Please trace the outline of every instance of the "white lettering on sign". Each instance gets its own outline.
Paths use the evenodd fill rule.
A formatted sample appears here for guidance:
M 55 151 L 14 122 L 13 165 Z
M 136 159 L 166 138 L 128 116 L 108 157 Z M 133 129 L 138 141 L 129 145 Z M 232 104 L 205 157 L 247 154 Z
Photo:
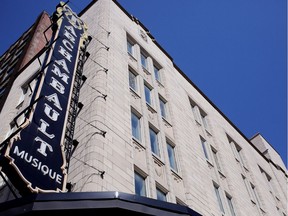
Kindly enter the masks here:
M 44 103 L 45 109 L 44 107 L 44 112 L 49 118 L 50 119 L 53 121 L 57 121 L 59 114 L 58 112 L 51 108 L 48 104 Z M 52 116 L 51 114 L 52 112 Z
M 53 134 L 48 134 L 46 131 L 47 127 L 51 126 L 50 125 L 42 119 L 40 119 L 41 124 L 39 128 L 38 129 L 45 135 L 51 139 L 55 137 L 55 135 Z
M 51 102 L 53 102 L 55 107 L 56 107 L 60 110 L 62 110 L 62 108 L 59 101 L 58 97 L 56 93 L 55 93 L 53 94 L 52 94 L 48 96 L 46 96 L 46 99 Z
M 16 156 L 20 157 L 25 162 L 30 164 L 34 167 L 39 171 L 43 173 L 43 175 L 49 175 L 49 177 L 53 180 L 54 180 L 59 184 L 61 184 L 62 178 L 63 177 L 59 174 L 58 174 L 46 165 L 41 163 L 43 162 L 36 158 L 31 155 L 30 156 L 27 152 L 23 151 L 20 152 L 18 146 L 15 146 L 14 152 L 12 153 L 16 154 Z
M 46 150 L 48 146 L 49 151 L 52 152 L 53 152 L 53 150 L 52 146 L 43 140 L 39 137 L 38 136 L 33 140 L 38 141 L 40 141 L 40 146 L 37 150 L 38 152 L 45 156 L 47 156 Z

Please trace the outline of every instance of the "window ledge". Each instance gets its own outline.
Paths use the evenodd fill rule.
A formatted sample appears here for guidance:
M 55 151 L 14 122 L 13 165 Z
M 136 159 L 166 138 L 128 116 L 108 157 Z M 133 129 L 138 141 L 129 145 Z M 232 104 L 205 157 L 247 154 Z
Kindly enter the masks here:
M 143 146 L 139 140 L 134 137 L 132 137 L 132 142 L 135 146 L 136 144 L 136 147 L 139 151 L 147 149 L 144 147 L 146 146 Z
M 207 129 L 205 127 L 205 130 L 208 136 L 212 137 L 212 133 Z
M 16 107 L 17 110 L 18 108 L 18 110 L 23 106 L 24 102 L 24 100 L 20 102 Z
M 182 177 L 178 174 L 178 172 L 171 168 L 171 173 L 174 178 L 175 181 L 179 183 L 180 182 L 182 181 Z
M 152 155 L 155 163 L 159 166 L 160 166 L 160 167 L 165 165 L 163 161 L 155 154 L 152 152 Z
M 245 172 L 249 172 L 249 170 L 244 164 L 243 167 L 245 171 Z
M 160 88 L 164 88 L 164 85 L 158 80 L 156 80 L 157 83 Z
M 148 75 L 152 75 L 151 74 L 148 70 L 148 69 L 142 66 L 143 71 Z
M 130 59 L 133 61 L 137 62 L 137 59 L 132 55 L 134 54 L 132 54 L 128 52 L 127 52 Z
M 141 97 L 136 91 L 135 93 L 135 89 L 134 91 L 130 86 L 130 91 L 132 96 L 136 99 L 140 99 Z
M 172 125 L 167 119 L 162 116 L 162 119 L 165 125 L 165 126 L 170 127 L 172 127 Z
M 157 113 L 157 112 L 151 105 L 146 102 L 147 107 L 150 112 L 153 113 Z
M 218 172 L 220 176 L 221 179 L 225 179 L 226 177 L 221 170 L 218 170 Z
M 263 207 L 260 207 L 260 211 L 261 211 L 263 215 L 266 215 L 266 211 L 261 208 Z
M 210 168 L 214 167 L 213 163 L 208 159 L 206 159 L 206 161 L 209 167 Z
M 195 121 L 198 127 L 199 126 L 200 128 L 201 124 L 198 120 L 196 120 L 195 118 Z

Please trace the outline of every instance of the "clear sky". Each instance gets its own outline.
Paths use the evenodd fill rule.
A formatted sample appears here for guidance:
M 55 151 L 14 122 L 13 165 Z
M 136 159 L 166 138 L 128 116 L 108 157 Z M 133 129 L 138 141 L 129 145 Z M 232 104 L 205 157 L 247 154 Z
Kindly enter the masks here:
M 274 148 L 280 154 L 287 168 L 287 0 L 240 0 L 236 1 L 224 0 L 149 0 L 142 1 L 130 0 L 117 0 L 130 13 L 138 18 L 150 31 L 157 41 L 170 55 L 176 64 L 227 117 L 249 138 L 259 132 Z M 4 53 L 10 45 L 18 39 L 20 35 L 32 25 L 39 14 L 45 9 L 51 15 L 59 1 L 55 0 L 1 0 L 0 13 L 1 17 L 0 22 L 1 29 L 0 38 L 0 56 Z M 91 0 L 70 0 L 69 5 L 74 11 L 80 12 Z

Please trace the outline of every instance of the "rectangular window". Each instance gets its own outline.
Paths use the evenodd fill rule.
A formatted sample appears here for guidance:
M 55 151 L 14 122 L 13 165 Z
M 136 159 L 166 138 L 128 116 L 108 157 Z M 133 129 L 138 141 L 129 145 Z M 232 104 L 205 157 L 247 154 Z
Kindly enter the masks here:
M 209 129 L 207 119 L 207 114 L 206 114 L 201 111 L 200 114 L 202 122 L 203 125 L 206 130 L 209 131 Z
M 193 114 L 195 121 L 199 123 L 200 125 L 199 114 L 198 116 L 199 110 L 199 109 L 197 105 L 191 104 L 191 106 Z
M 177 168 L 176 160 L 175 156 L 175 152 L 174 150 L 175 146 L 173 146 L 169 143 L 167 141 L 167 149 L 168 153 L 169 161 L 170 166 L 173 170 L 178 171 Z
M 232 149 L 232 151 L 237 161 L 239 161 L 242 166 L 246 166 L 245 165 L 242 153 L 242 148 L 236 143 L 232 140 L 230 140 L 230 145 Z
M 18 102 L 17 106 L 18 110 L 21 106 L 22 107 L 23 104 L 28 91 L 28 86 L 23 87 L 21 88 L 22 90 L 21 95 Z
M 158 81 L 160 84 L 161 82 L 160 69 L 156 66 L 154 64 L 154 73 L 156 81 Z
M 127 40 L 127 51 L 132 57 L 134 53 L 134 44 L 129 40 Z
M 139 141 L 141 141 L 141 130 L 140 117 L 134 113 L 132 111 L 131 113 L 131 122 L 132 132 L 132 136 Z
M 148 62 L 147 57 L 144 53 L 143 55 L 143 52 L 141 52 L 141 64 L 144 69 L 148 70 Z
M 221 167 L 219 162 L 217 150 L 216 151 L 213 147 L 211 150 L 212 150 L 212 154 L 213 154 L 214 161 L 218 170 L 221 171 Z
M 255 187 L 252 183 L 250 183 L 251 191 L 252 189 L 252 194 L 254 201 L 256 201 L 257 206 L 260 208 L 261 206 L 260 207 L 260 202 L 258 194 Z
M 165 119 L 167 119 L 167 103 L 163 98 L 159 97 L 159 101 L 160 105 L 161 116 Z
M 251 200 L 255 202 L 253 198 L 253 194 L 250 182 L 249 183 L 246 177 L 242 175 L 242 178 L 245 185 L 247 191 L 251 199 Z
M 232 197 L 230 197 L 230 196 L 226 194 L 226 197 L 229 208 L 230 214 L 232 216 L 236 216 L 233 205 L 232 201 Z
M 146 186 L 145 179 L 143 176 L 136 172 L 134 172 L 134 176 L 135 190 L 135 194 L 141 196 L 147 196 L 146 190 Z
M 156 132 L 151 128 L 149 128 L 150 141 L 151 147 L 152 152 L 159 157 L 160 157 L 159 144 L 158 140 L 158 136 Z
M 157 200 L 166 201 L 167 201 L 166 193 L 162 191 L 162 190 L 157 187 L 156 186 L 156 190 Z
M 207 143 L 205 139 L 201 137 L 200 137 L 202 148 L 204 155 L 207 160 L 209 160 L 209 155 L 207 149 L 208 151 L 207 147 Z
M 134 90 L 136 93 L 138 90 L 137 79 L 137 75 L 130 70 L 129 71 L 129 84 L 130 88 Z
M 145 99 L 147 104 L 151 106 L 152 106 L 152 95 L 151 97 L 152 93 L 152 89 L 145 83 L 144 85 Z
M 276 191 L 274 186 L 272 182 L 272 178 L 260 167 L 259 168 L 261 173 L 265 181 L 268 185 L 268 187 L 270 191 L 274 196 Z
M 244 182 L 246 189 L 249 195 L 252 202 L 256 204 L 257 204 L 258 207 L 260 207 L 259 197 L 258 196 L 255 186 L 249 181 L 248 181 L 246 177 L 242 175 L 242 178 Z
M 219 186 L 215 184 L 213 184 L 216 197 L 219 208 L 222 213 L 225 213 L 221 197 L 219 189 Z

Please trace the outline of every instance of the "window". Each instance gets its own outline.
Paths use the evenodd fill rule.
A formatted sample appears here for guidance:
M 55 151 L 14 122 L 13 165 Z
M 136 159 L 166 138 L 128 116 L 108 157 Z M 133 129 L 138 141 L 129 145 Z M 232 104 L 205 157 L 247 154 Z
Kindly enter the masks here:
M 232 149 L 234 155 L 237 161 L 239 161 L 241 165 L 245 167 L 245 165 L 242 153 L 242 148 L 236 143 L 232 140 L 230 140 L 230 145 Z
M 193 114 L 195 121 L 199 123 L 200 125 L 199 114 L 198 116 L 199 110 L 197 105 L 191 103 L 191 106 Z
M 159 97 L 159 101 L 160 105 L 161 116 L 165 119 L 167 119 L 167 102 L 161 97 Z
M 158 136 L 156 132 L 151 128 L 149 128 L 150 140 L 151 148 L 152 152 L 158 156 L 159 158 L 160 156 L 159 145 L 158 140 Z
M 242 175 L 242 178 L 245 185 L 247 191 L 251 199 L 251 201 L 253 196 L 252 195 L 252 191 L 250 186 L 250 182 L 249 184 L 248 181 L 245 176 Z
M 207 114 L 206 114 L 201 111 L 200 114 L 202 122 L 203 125 L 206 130 L 209 131 L 209 129 L 207 121 Z
M 147 104 L 151 106 L 152 106 L 152 95 L 151 97 L 152 93 L 152 89 L 145 83 L 144 85 L 145 99 Z
M 148 70 L 148 62 L 147 57 L 142 51 L 141 54 L 141 64 L 144 69 Z
M 204 155 L 207 160 L 209 160 L 209 155 L 207 149 L 207 145 L 206 147 L 207 143 L 206 140 L 204 138 L 200 137 L 202 148 Z
M 175 146 L 172 146 L 168 141 L 167 144 L 167 149 L 168 153 L 169 161 L 170 166 L 173 170 L 178 171 L 177 168 L 176 160 L 175 156 L 175 152 L 174 150 Z
M 276 191 L 273 184 L 272 183 L 272 178 L 260 167 L 259 168 L 264 179 L 268 185 L 270 192 L 274 195 L 275 195 L 275 191 Z
M 219 207 L 221 212 L 224 213 L 225 213 L 223 205 L 221 198 L 220 192 L 219 190 L 219 186 L 214 183 L 213 184 L 215 193 L 217 201 Z
M 195 120 L 198 124 L 203 126 L 208 133 L 210 134 L 209 126 L 208 124 L 207 115 L 193 100 L 189 98 L 190 103 L 193 114 Z
M 134 53 L 134 43 L 133 43 L 129 40 L 127 40 L 127 51 L 132 57 Z
M 130 88 L 136 92 L 138 91 L 137 79 L 137 75 L 133 72 L 130 70 L 129 71 L 129 84 Z
M 256 204 L 257 204 L 258 207 L 260 207 L 260 204 L 258 194 L 255 187 L 252 183 L 248 181 L 246 177 L 242 175 L 242 178 L 244 182 L 246 189 L 249 195 L 252 202 Z
M 134 113 L 132 111 L 131 113 L 131 120 L 132 132 L 132 136 L 139 141 L 141 141 L 141 130 L 140 117 Z
M 22 90 L 22 92 L 17 105 L 18 110 L 23 104 L 28 91 L 28 86 L 23 87 L 21 88 Z
M 250 185 L 252 190 L 252 194 L 254 201 L 256 201 L 257 206 L 260 207 L 260 204 L 258 194 L 255 187 L 251 182 Z
M 161 190 L 160 188 L 156 187 L 156 190 L 157 200 L 166 201 L 167 201 L 166 193 Z
M 236 216 L 233 205 L 232 201 L 232 197 L 227 194 L 226 193 L 226 197 L 229 208 L 230 214 L 232 216 Z
M 143 196 L 147 196 L 146 189 L 145 178 L 138 173 L 139 172 L 134 172 L 135 194 L 138 195 Z
M 214 160 L 215 163 L 218 170 L 221 171 L 220 162 L 219 164 L 217 149 L 216 151 L 213 147 L 212 150 L 212 152 Z
M 160 69 L 156 66 L 154 64 L 154 73 L 156 81 L 158 81 L 160 84 L 161 82 Z

